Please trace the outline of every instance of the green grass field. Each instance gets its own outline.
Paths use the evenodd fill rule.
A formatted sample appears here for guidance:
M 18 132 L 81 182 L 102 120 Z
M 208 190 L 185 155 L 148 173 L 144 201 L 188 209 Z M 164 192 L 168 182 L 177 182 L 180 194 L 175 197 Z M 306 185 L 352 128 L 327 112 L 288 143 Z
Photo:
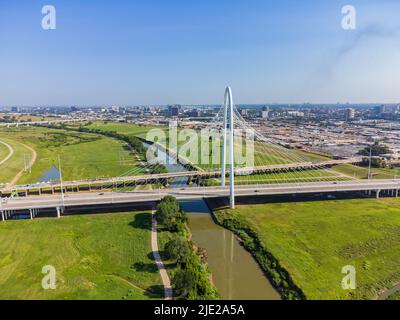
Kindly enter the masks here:
M 148 131 L 157 127 L 153 126 L 149 127 L 150 126 L 141 126 L 133 124 L 126 123 L 110 122 L 95 122 L 91 124 L 86 127 L 93 129 L 98 129 L 103 131 L 110 132 L 114 131 L 120 134 L 128 135 L 132 135 L 144 137 Z
M 294 281 L 303 291 L 308 299 L 374 299 L 379 291 L 391 287 L 400 281 L 400 200 L 391 198 L 377 200 L 373 199 L 280 203 L 238 205 L 236 211 L 226 210 L 220 210 L 215 213 L 221 217 L 233 217 L 240 220 L 257 232 L 261 239 L 263 244 L 280 262 L 283 267 L 289 272 Z M 341 281 L 344 276 L 341 272 L 345 265 L 352 265 L 356 268 L 357 276 L 357 289 L 348 291 L 341 288 Z
M 150 212 L 136 212 L 134 213 L 121 213 L 73 216 L 57 219 L 53 218 L 18 221 L 10 221 L 0 224 L 0 299 L 138 299 L 163 298 L 160 275 L 151 257 L 150 237 L 151 217 Z M 51 265 L 56 269 L 57 290 L 44 290 L 41 285 L 42 277 L 42 266 Z M 161 238 L 161 244 L 165 243 L 165 239 Z M 165 233 L 161 233 L 161 237 L 166 237 Z
M 8 183 L 24 166 L 24 153 L 27 159 L 32 156 L 32 152 L 21 144 L 21 142 L 33 148 L 37 153 L 37 159 L 35 163 L 32 167 L 32 172 L 23 174 L 17 184 L 33 183 L 43 176 L 46 171 L 50 169 L 53 165 L 58 167 L 58 156 L 60 156 L 63 172 L 63 178 L 68 181 L 92 178 L 111 177 L 122 175 L 129 170 L 136 169 L 138 175 L 141 171 L 134 153 L 128 149 L 122 142 L 104 136 L 84 133 L 78 133 L 62 130 L 33 127 L 12 129 L 12 128 L 0 130 L 0 139 L 8 143 L 15 149 L 15 153 L 12 158 L 0 167 L 0 183 Z
M 179 154 L 190 161 L 194 165 L 202 169 L 213 169 L 220 168 L 222 148 L 221 141 L 217 138 L 217 148 L 213 151 L 220 155 L 217 159 L 213 159 L 212 151 L 213 149 L 211 140 L 202 147 L 200 136 L 198 134 L 196 139 L 191 141 L 187 140 L 181 140 L 185 133 L 185 129 L 178 129 L 178 143 Z M 303 151 L 278 148 L 261 142 L 255 142 L 254 163 L 255 166 L 269 165 L 311 161 L 326 160 L 327 158 L 323 156 L 309 153 Z M 114 131 L 126 135 L 134 135 L 145 138 L 148 131 L 155 128 L 163 130 L 166 138 L 156 141 L 165 147 L 170 145 L 168 128 L 164 127 L 148 127 L 125 123 L 120 123 L 94 122 L 87 127 L 104 131 Z M 181 148 L 185 145 L 189 152 L 183 152 Z M 243 140 L 242 149 L 244 153 L 246 147 Z M 201 158 L 208 152 L 210 155 L 204 159 Z M 203 152 L 204 147 L 208 148 L 207 152 Z M 236 152 L 240 152 L 236 143 Z M 248 164 L 237 164 L 240 166 L 245 166 Z
M 347 175 L 354 178 L 359 179 L 368 179 L 368 167 L 362 167 L 349 164 L 341 164 L 333 167 L 332 169 L 339 172 Z M 371 171 L 374 179 L 389 179 L 398 178 L 400 175 L 400 170 L 395 168 L 394 169 L 384 168 L 372 168 Z
M 19 142 L 19 138 L 15 138 L 15 133 L 5 134 L 4 135 L 0 128 L 0 139 L 9 144 L 13 148 L 14 152 L 13 156 L 8 160 L 0 166 L 0 185 L 11 181 L 14 176 L 20 171 L 24 168 L 24 155 L 30 155 L 31 151 Z
M 241 176 L 239 175 L 235 176 L 235 183 L 240 184 L 263 184 L 286 183 L 298 183 L 305 182 L 328 181 L 334 181 L 343 180 L 344 178 L 337 175 L 333 172 L 325 170 L 316 170 L 297 171 L 283 172 L 269 173 L 250 175 L 246 176 L 246 175 Z
M 7 118 L 13 120 L 10 122 L 24 122 L 39 121 L 54 120 L 57 118 L 53 117 L 39 116 L 24 114 L 4 114 L 0 113 L 0 119 L 7 117 Z
M 0 143 L 0 162 L 9 154 L 9 150 L 4 144 Z

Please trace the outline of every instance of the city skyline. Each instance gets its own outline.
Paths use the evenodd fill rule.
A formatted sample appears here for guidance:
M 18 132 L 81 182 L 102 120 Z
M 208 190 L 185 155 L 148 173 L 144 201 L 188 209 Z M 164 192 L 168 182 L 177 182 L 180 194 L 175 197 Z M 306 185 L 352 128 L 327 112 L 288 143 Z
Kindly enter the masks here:
M 400 4 L 393 1 L 351 1 L 357 12 L 357 30 L 343 30 L 341 26 L 343 1 L 310 1 L 300 4 L 295 1 L 274 2 L 253 0 L 249 3 L 240 1 L 198 2 L 170 1 L 166 4 L 160 1 L 145 4 L 137 1 L 87 1 L 83 3 L 58 0 L 51 3 L 57 10 L 57 30 L 42 30 L 41 25 L 43 3 L 38 1 L 1 2 L 0 7 L 0 38 L 2 42 L 0 53 L 0 105 L 8 106 L 69 105 L 164 105 L 178 103 L 186 105 L 222 104 L 221 89 L 230 84 L 235 92 L 234 100 L 239 104 L 310 103 L 397 103 L 400 99 L 397 92 L 400 76 L 395 72 L 400 66 L 399 34 L 400 23 L 396 21 L 396 14 L 400 9 Z

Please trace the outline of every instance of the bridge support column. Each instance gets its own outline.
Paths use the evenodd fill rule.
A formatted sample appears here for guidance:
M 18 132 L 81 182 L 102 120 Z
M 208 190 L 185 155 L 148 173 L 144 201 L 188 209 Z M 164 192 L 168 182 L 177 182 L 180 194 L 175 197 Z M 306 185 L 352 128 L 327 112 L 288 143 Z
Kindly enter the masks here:
M 61 208 L 59 207 L 56 208 L 57 212 L 57 218 L 60 218 L 61 216 Z
M 234 158 L 234 105 L 231 88 L 227 86 L 225 93 L 224 111 L 223 136 L 222 160 L 221 185 L 223 187 L 225 187 L 226 166 L 227 136 L 228 122 L 229 124 L 229 150 L 230 172 L 230 208 L 235 209 L 234 182 L 234 165 L 235 167 Z M 229 122 L 228 119 L 228 113 L 229 115 Z
M 33 218 L 33 209 L 29 209 L 30 217 L 31 221 Z
M 398 191 L 400 190 L 396 189 L 395 192 L 395 196 L 397 199 L 398 195 Z
M 3 210 L 1 210 L 1 213 L 2 221 L 5 221 L 5 215 Z
M 376 199 L 379 199 L 381 190 L 376 190 Z

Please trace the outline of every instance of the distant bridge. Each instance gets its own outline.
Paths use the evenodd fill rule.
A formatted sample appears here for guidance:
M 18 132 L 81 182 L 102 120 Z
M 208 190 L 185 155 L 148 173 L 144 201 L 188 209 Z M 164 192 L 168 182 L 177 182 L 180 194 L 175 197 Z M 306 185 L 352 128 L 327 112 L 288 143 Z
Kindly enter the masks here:
M 186 178 L 203 177 L 221 177 L 221 169 L 214 169 L 216 170 L 195 171 L 173 172 L 158 174 L 150 174 L 130 176 L 125 176 L 93 180 L 68 181 L 63 183 L 63 188 L 75 189 L 79 192 L 79 187 L 86 186 L 99 186 L 129 183 L 155 181 L 159 181 L 177 178 L 188 177 Z M 310 162 L 287 164 L 271 165 L 259 166 L 252 168 L 235 168 L 235 175 L 246 175 L 254 173 L 269 172 L 276 170 L 295 170 L 311 168 L 311 169 L 318 165 L 318 167 L 329 167 L 341 164 L 354 164 L 362 161 L 362 157 L 356 157 L 352 158 L 339 160 L 329 160 L 316 163 Z M 48 183 L 41 183 L 25 185 L 0 187 L 0 194 L 3 193 L 12 191 L 17 192 L 40 192 L 44 189 L 60 189 L 62 185 L 58 182 L 50 182 Z
M 4 123 L 0 122 L 0 127 L 7 127 L 7 128 L 23 126 L 40 125 L 58 124 L 63 123 L 80 122 L 85 121 L 87 120 L 77 119 L 56 119 L 54 120 L 32 121 L 30 122 L 24 121 L 26 122 L 18 122 Z

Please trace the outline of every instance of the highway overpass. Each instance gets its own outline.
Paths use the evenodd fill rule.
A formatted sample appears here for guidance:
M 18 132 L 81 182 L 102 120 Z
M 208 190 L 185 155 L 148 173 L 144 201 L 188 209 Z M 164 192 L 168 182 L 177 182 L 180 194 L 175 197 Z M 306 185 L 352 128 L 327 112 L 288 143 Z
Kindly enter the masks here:
M 142 203 L 159 201 L 163 197 L 167 195 L 175 196 L 178 200 L 202 198 L 225 197 L 229 196 L 229 187 L 189 187 L 178 189 L 166 189 L 143 191 L 139 191 L 120 193 L 112 192 L 98 193 L 100 192 L 64 194 L 64 199 L 59 195 L 34 196 L 3 199 L 0 209 L 4 212 L 18 211 L 32 209 L 36 210 L 54 208 L 61 208 L 109 205 L 116 204 Z M 400 187 L 400 180 L 351 180 L 353 181 L 330 182 L 301 183 L 236 186 L 236 196 L 288 195 L 301 194 L 367 191 L 374 191 L 374 196 L 379 197 L 380 192 L 386 190 L 390 190 L 390 194 L 397 197 Z
M 0 123 L 0 127 L 4 127 L 9 128 L 13 127 L 26 126 L 42 125 L 57 124 L 63 123 L 80 122 L 84 121 L 86 120 L 78 119 L 57 119 L 53 120 L 34 121 L 26 122 L 12 122 L 8 123 L 4 122 L 5 123 Z

